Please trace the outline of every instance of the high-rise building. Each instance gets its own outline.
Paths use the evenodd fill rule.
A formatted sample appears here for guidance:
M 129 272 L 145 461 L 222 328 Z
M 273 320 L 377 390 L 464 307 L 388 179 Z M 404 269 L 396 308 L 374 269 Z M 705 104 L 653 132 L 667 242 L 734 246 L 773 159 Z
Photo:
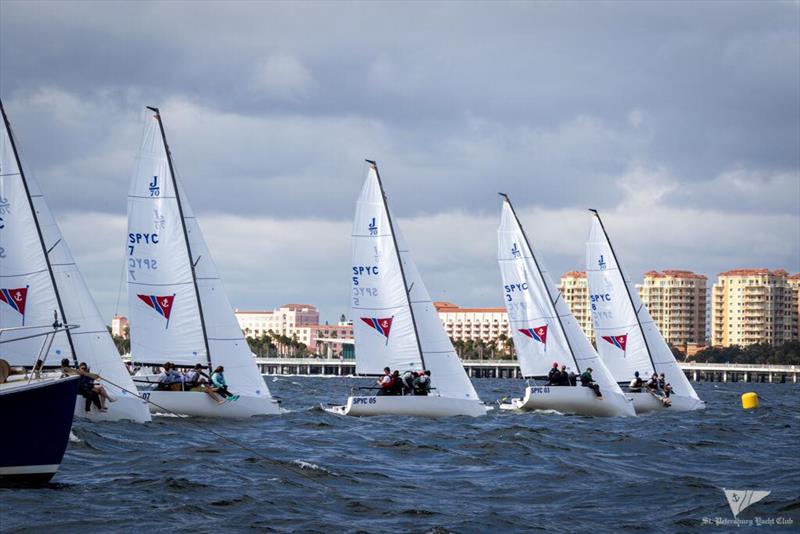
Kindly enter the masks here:
M 587 277 L 585 271 L 571 271 L 562 275 L 558 288 L 569 308 L 572 314 L 590 341 L 594 341 L 594 335 L 591 312 Z
M 743 346 L 759 343 L 777 345 L 797 338 L 797 324 L 798 311 L 794 288 L 790 283 L 788 273 L 784 270 L 769 271 L 768 269 L 738 269 L 720 273 L 712 291 L 712 316 L 711 341 L 713 345 L 720 346 L 738 345 Z
M 793 339 L 800 341 L 800 273 L 798 273 L 787 277 L 787 281 L 789 285 L 793 290 L 793 300 L 794 298 L 793 306 L 796 313 L 794 329 L 795 333 L 795 338 Z
M 454 341 L 463 340 L 475 340 L 480 339 L 488 344 L 496 344 L 499 348 L 500 335 L 504 334 L 506 339 L 511 337 L 506 308 L 462 308 L 450 302 L 434 302 L 435 307 L 449 337 Z
M 645 273 L 643 284 L 637 286 L 642 301 L 665 339 L 673 345 L 688 352 L 692 352 L 705 344 L 706 330 L 706 307 L 707 277 L 683 270 L 666 270 L 662 272 L 652 271 Z

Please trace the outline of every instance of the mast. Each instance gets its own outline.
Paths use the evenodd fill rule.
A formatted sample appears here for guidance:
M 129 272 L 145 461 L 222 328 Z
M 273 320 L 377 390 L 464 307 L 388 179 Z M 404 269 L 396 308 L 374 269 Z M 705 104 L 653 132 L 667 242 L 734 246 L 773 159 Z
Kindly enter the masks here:
M 530 244 L 524 229 L 520 222 L 508 195 L 504 193 L 499 193 L 508 204 L 517 224 L 524 238 L 538 272 L 541 281 L 548 296 L 548 300 L 551 305 L 554 314 L 558 321 L 560 328 L 565 339 L 577 371 L 580 373 L 581 371 L 568 336 L 565 330 L 560 316 L 557 311 L 555 304 L 543 276 L 541 268 Z
M 180 218 L 191 270 L 193 285 L 197 301 L 199 314 L 205 349 L 206 351 L 208 368 L 210 377 L 212 369 L 211 357 L 201 298 L 200 296 L 195 269 L 196 264 L 194 263 L 183 211 L 177 181 L 175 176 L 171 154 L 166 138 L 165 132 L 158 108 L 147 106 L 147 109 L 153 111 L 158 122 L 162 139 L 167 157 L 169 169 L 174 190 Z
M 631 293 L 622 270 L 613 246 L 597 210 L 595 209 L 589 209 L 597 219 L 600 225 L 610 249 L 627 294 L 630 303 L 636 317 L 637 324 L 640 331 L 654 372 L 657 372 L 650 348 L 639 317 L 639 312 L 634 305 Z
M 64 324 L 68 324 L 58 287 L 49 257 L 49 252 L 45 243 L 39 220 L 35 209 L 30 191 L 19 156 L 16 144 L 13 137 L 10 123 L 1 100 L 0 101 L 0 111 L 11 145 L 31 212 L 36 228 L 39 240 L 46 263 L 51 283 L 53 287 L 62 321 Z M 65 332 L 72 355 L 74 364 L 77 368 L 78 362 L 71 333 L 67 328 Z
M 371 160 L 365 160 L 375 171 L 380 190 L 391 231 L 393 242 L 400 268 L 402 279 L 413 326 L 418 349 L 423 370 L 426 368 L 423 351 L 422 349 L 416 321 L 413 307 L 410 300 L 410 291 L 407 284 L 405 272 L 402 259 L 397 242 L 390 212 L 388 208 L 388 204 L 376 162 Z

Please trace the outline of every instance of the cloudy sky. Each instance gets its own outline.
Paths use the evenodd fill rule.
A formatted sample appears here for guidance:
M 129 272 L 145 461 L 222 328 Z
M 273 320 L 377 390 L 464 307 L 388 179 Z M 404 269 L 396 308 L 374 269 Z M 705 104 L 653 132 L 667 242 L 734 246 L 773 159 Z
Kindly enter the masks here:
M 38 179 L 105 316 L 126 310 L 126 296 L 118 299 L 124 254 L 126 194 L 147 105 L 160 106 L 177 167 L 235 307 L 268 309 L 285 302 L 314 302 L 331 321 L 348 308 L 349 237 L 355 201 L 366 172 L 363 158 L 377 159 L 393 211 L 404 231 L 433 298 L 468 305 L 502 305 L 495 248 L 500 203 L 496 191 L 508 191 L 533 242 L 553 274 L 582 268 L 589 206 L 599 209 L 624 263 L 635 279 L 650 269 L 681 268 L 712 276 L 729 268 L 760 267 L 800 270 L 800 5 L 796 2 L 515 2 L 511 3 L 265 2 L 23 2 L 0 0 L 0 91 L 29 172 Z

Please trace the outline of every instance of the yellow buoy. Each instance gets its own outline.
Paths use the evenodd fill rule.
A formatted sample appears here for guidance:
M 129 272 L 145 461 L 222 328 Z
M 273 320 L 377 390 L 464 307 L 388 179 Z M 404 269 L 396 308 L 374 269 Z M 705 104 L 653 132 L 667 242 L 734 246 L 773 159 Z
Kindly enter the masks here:
M 754 409 L 759 407 L 759 401 L 757 393 L 753 392 L 750 392 L 742 394 L 741 399 L 743 409 Z

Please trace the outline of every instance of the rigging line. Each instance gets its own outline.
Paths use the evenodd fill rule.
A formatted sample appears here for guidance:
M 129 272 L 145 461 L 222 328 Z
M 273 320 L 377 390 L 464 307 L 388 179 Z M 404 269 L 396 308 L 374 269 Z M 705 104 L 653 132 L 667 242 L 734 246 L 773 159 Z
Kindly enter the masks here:
M 178 417 L 192 425 L 221 439 L 237 446 L 244 450 L 256 455 L 260 458 L 271 462 L 272 459 L 236 440 L 222 434 L 195 421 L 190 417 L 172 411 L 144 397 L 139 394 L 115 383 L 110 380 L 98 375 L 97 378 L 111 385 L 148 403 L 165 412 Z
M 126 277 L 126 269 L 128 264 L 127 260 L 125 260 L 122 262 L 117 296 L 114 315 L 118 316 L 120 300 L 124 281 Z

